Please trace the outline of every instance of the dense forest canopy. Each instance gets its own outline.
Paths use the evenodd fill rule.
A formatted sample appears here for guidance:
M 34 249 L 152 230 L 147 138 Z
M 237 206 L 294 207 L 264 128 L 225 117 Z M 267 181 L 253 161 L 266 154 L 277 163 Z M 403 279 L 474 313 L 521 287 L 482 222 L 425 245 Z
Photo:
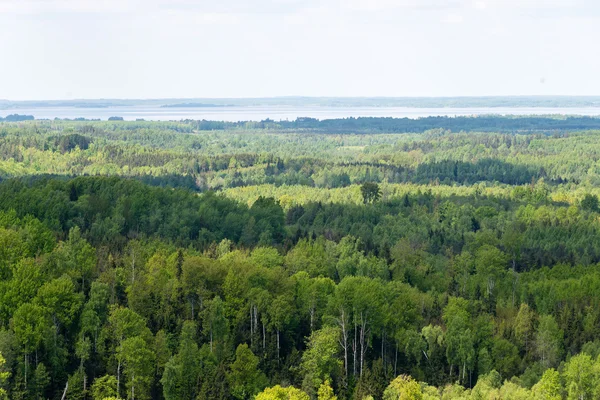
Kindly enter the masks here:
M 344 134 L 403 133 L 421 133 L 437 129 L 444 129 L 453 131 L 476 132 L 528 133 L 539 132 L 546 134 L 559 131 L 568 131 L 600 129 L 600 117 L 578 116 L 524 116 L 520 117 L 489 115 L 480 116 L 433 116 L 417 118 L 367 117 L 355 117 L 331 119 L 320 119 L 305 117 L 301 117 L 291 121 L 286 120 L 276 121 L 269 119 L 258 121 L 242 121 L 232 122 L 228 121 L 192 120 L 184 120 L 183 123 L 198 131 L 241 130 L 277 130 L 287 132 L 309 131 L 315 133 Z M 28 115 L 11 114 L 0 121 L 13 122 L 35 120 L 34 116 Z M 99 120 L 80 118 L 62 120 L 55 117 L 54 121 L 94 122 Z M 124 121 L 124 117 L 116 116 L 110 116 L 107 121 Z M 193 105 L 178 105 L 186 108 L 207 106 Z M 145 122 L 142 118 L 135 122 Z M 168 108 L 174 106 L 161 106 Z M 118 108 L 113 111 L 118 112 Z M 39 121 L 49 121 L 43 119 Z
M 382 121 L 361 120 L 361 132 L 339 126 L 339 133 L 322 133 L 318 129 L 251 125 L 204 131 L 201 121 L 161 122 L 20 121 L 0 124 L 0 398 L 27 399 L 126 399 L 591 399 L 600 396 L 600 170 L 600 131 L 561 128 L 488 132 L 487 119 L 474 119 L 472 129 L 435 129 L 410 133 L 380 132 Z
M 458 116 L 454 117 L 440 116 L 416 118 L 367 117 L 332 119 L 298 118 L 293 121 L 278 121 L 266 120 L 258 122 L 247 121 L 235 122 L 213 121 L 202 121 L 192 122 L 198 130 L 219 130 L 254 127 L 264 129 L 309 130 L 321 133 L 406 133 L 423 132 L 434 129 L 448 129 L 454 131 L 482 131 L 505 132 L 542 131 L 600 129 L 600 118 L 594 117 L 573 116 L 563 117 L 534 116 L 526 117 L 473 116 Z

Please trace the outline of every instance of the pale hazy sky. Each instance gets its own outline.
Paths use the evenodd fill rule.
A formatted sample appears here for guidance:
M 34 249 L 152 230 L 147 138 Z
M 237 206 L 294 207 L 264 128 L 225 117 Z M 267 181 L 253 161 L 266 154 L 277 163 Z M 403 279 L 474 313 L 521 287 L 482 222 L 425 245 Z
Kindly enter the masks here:
M 288 95 L 325 96 L 443 96 L 557 94 L 568 95 L 600 95 L 600 0 L 201 0 L 0 0 L 0 99 L 139 98 L 192 97 L 258 97 Z

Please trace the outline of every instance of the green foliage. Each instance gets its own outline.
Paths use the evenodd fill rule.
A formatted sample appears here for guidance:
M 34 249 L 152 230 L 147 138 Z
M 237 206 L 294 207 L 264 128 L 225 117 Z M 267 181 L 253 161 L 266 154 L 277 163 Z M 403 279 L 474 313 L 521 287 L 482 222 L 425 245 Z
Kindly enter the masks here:
M 46 310 L 41 306 L 29 303 L 25 303 L 15 311 L 12 321 L 12 327 L 23 348 L 24 352 L 30 353 L 36 350 L 40 345 L 44 337 L 49 331 L 49 326 L 50 322 Z
M 324 381 L 320 386 L 318 390 L 318 400 L 337 400 L 337 396 L 334 395 L 334 392 L 330 385 L 329 381 Z
M 326 326 L 319 330 L 313 332 L 308 340 L 306 351 L 303 353 L 301 367 L 304 374 L 303 386 L 306 392 L 310 394 L 316 393 L 324 382 L 328 381 L 339 373 L 341 366 L 341 361 L 337 358 L 338 350 L 338 344 L 340 333 L 338 328 Z
M 461 369 L 460 380 L 465 381 L 467 377 L 467 370 L 471 371 L 474 367 L 475 355 L 475 337 L 471 322 L 471 318 L 467 310 L 468 302 L 461 298 L 450 298 L 448 304 L 444 310 L 443 317 L 445 323 L 447 327 L 447 331 L 445 335 L 446 349 L 446 354 L 448 361 L 451 365 L 456 365 Z
M 266 389 L 255 397 L 255 400 L 309 400 L 310 398 L 308 395 L 300 390 L 293 387 L 282 387 L 278 385 L 271 388 Z
M 179 351 L 166 363 L 161 382 L 163 386 L 163 395 L 166 400 L 186 398 L 195 398 L 198 392 L 197 384 L 201 374 L 200 355 L 200 351 L 195 341 L 196 325 L 190 321 L 185 321 L 179 342 Z
M 71 323 L 75 320 L 78 313 L 82 305 L 83 295 L 75 292 L 75 288 L 71 279 L 65 276 L 48 282 L 40 288 L 34 301 L 49 315 L 56 327 L 62 326 L 69 327 Z
M 557 362 L 561 354 L 563 334 L 553 316 L 549 315 L 544 315 L 539 318 L 538 331 L 536 337 L 536 349 L 538 356 L 545 367 L 554 366 Z
M 138 398 L 195 399 L 305 398 L 338 399 L 356 398 L 489 399 L 597 398 L 600 306 L 600 222 L 598 215 L 597 132 L 539 134 L 453 133 L 439 130 L 420 134 L 387 134 L 323 135 L 313 130 L 276 132 L 277 123 L 248 124 L 251 134 L 236 126 L 232 132 L 208 131 L 209 122 L 154 123 L 39 121 L 0 125 L 0 339 L 0 350 L 7 362 L 0 369 L 0 386 L 11 399 L 42 399 L 60 395 L 69 381 L 68 398 Z M 360 129 L 375 129 L 361 120 Z
M 547 369 L 544 373 L 539 382 L 532 387 L 532 392 L 536 400 L 558 400 L 562 399 L 562 390 L 559 373 L 553 369 Z
M 139 336 L 135 336 L 124 340 L 117 349 L 117 359 L 124 365 L 124 374 L 126 378 L 127 398 L 133 398 L 145 399 L 150 398 L 150 390 L 153 378 L 155 356 L 151 349 L 147 345 L 146 341 Z
M 111 375 L 106 375 L 95 379 L 92 383 L 90 392 L 93 400 L 103 400 L 107 398 L 117 398 L 117 380 L 115 376 Z
M 519 345 L 527 350 L 531 346 L 532 335 L 534 331 L 534 313 L 527 304 L 523 303 L 520 307 L 517 315 L 515 319 L 514 328 L 514 334 L 517 341 Z
M 218 357 L 222 355 L 228 336 L 228 326 L 223 301 L 218 296 L 210 301 L 205 310 L 205 314 L 203 320 L 203 329 L 204 333 L 209 339 L 211 353 L 215 352 Z
M 6 382 L 10 376 L 10 373 L 4 370 L 5 366 L 5 360 L 1 353 L 0 354 L 0 400 L 8 400 L 8 396 L 6 391 L 4 388 L 4 384 L 5 386 Z
M 365 204 L 374 202 L 380 199 L 381 193 L 379 186 L 375 183 L 369 182 L 365 182 L 361 187 L 361 193 L 363 197 L 363 201 Z
M 385 390 L 383 396 L 383 400 L 423 400 L 423 394 L 420 385 L 409 376 L 401 375 L 392 381 L 389 386 Z
M 582 209 L 596 212 L 599 211 L 599 205 L 598 196 L 596 195 L 591 194 L 587 193 L 581 201 L 581 207 Z
M 228 375 L 228 379 L 231 389 L 232 395 L 237 399 L 243 400 L 251 398 L 266 387 L 268 381 L 265 375 L 259 370 L 259 359 L 253 353 L 247 344 L 240 344 L 237 348 L 235 354 L 235 360 L 231 365 L 231 370 Z
M 597 397 L 598 385 L 597 387 L 598 378 L 597 374 L 598 372 L 590 356 L 586 354 L 581 354 L 571 358 L 566 365 L 563 373 L 568 394 L 567 399 L 591 399 Z

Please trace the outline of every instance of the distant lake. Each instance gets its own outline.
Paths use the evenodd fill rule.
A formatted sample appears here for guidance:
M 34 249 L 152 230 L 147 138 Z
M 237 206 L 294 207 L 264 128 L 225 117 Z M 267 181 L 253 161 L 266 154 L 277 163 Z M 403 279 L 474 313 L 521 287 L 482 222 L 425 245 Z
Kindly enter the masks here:
M 268 119 L 277 120 L 294 120 L 299 117 L 309 117 L 319 119 L 329 119 L 353 117 L 373 117 L 416 118 L 435 116 L 513 115 L 557 115 L 600 116 L 600 107 L 571 107 L 567 108 L 519 107 L 471 108 L 418 108 L 396 107 L 331 107 L 309 106 L 300 107 L 288 106 L 204 107 L 197 108 L 187 107 L 129 106 L 121 107 L 91 108 L 57 107 L 22 108 L 0 109 L 0 118 L 12 114 L 32 115 L 37 119 L 67 118 L 71 119 L 80 118 L 107 120 L 111 116 L 121 117 L 129 121 L 140 119 L 156 121 L 164 121 L 188 119 L 200 120 L 237 121 L 258 121 Z

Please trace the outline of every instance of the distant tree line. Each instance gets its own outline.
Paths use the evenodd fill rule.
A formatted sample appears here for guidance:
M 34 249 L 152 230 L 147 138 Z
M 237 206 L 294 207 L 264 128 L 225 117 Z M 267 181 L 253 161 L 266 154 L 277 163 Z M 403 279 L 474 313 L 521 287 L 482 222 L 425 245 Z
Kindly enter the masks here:
M 600 118 L 583 116 L 558 118 L 529 116 L 525 117 L 504 116 L 486 116 L 468 117 L 462 116 L 452 117 L 440 116 L 414 119 L 408 118 L 374 117 L 367 117 L 319 120 L 314 118 L 298 118 L 293 121 L 281 121 L 265 120 L 257 122 L 247 121 L 237 122 L 215 121 L 186 121 L 193 124 L 197 130 L 254 129 L 308 130 L 327 133 L 420 133 L 435 129 L 445 129 L 456 132 L 462 131 L 501 132 L 517 132 L 600 129 Z
M 30 115 L 29 115 L 10 114 L 5 117 L 0 117 L 0 122 L 16 122 L 34 120 L 34 116 Z

